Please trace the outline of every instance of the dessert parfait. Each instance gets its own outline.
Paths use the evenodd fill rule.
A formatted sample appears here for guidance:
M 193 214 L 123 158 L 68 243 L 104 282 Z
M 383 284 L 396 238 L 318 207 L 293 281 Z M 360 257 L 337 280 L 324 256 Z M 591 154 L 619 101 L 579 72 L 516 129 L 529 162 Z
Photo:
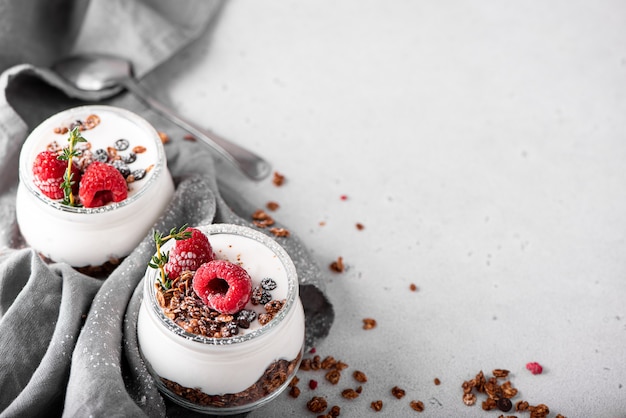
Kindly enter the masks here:
M 214 224 L 193 228 L 183 227 L 166 235 L 155 233 L 156 252 L 147 269 L 143 286 L 143 299 L 138 318 L 137 332 L 140 351 L 161 392 L 173 401 L 194 411 L 224 415 L 246 412 L 266 403 L 283 391 L 295 375 L 302 356 L 305 329 L 303 308 L 299 296 L 298 282 L 295 267 L 284 249 L 270 237 L 254 229 L 230 224 Z
M 84 106 L 66 110 L 50 117 L 33 130 L 24 143 L 20 154 L 19 171 L 20 180 L 17 193 L 16 210 L 19 228 L 27 243 L 45 257 L 53 261 L 66 262 L 75 267 L 95 267 L 127 256 L 148 233 L 171 199 L 174 188 L 167 166 L 163 145 L 157 131 L 141 117 L 127 110 L 109 106 Z

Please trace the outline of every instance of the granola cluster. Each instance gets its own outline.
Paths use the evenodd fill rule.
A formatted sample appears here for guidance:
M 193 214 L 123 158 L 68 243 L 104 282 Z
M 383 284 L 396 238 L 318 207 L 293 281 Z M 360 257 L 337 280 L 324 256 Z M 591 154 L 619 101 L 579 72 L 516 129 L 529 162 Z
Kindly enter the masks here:
M 167 379 L 161 378 L 162 383 L 173 393 L 197 405 L 213 407 L 230 407 L 250 404 L 264 398 L 281 387 L 286 383 L 288 377 L 294 373 L 301 356 L 299 353 L 298 357 L 291 361 L 283 360 L 277 360 L 269 366 L 259 380 L 245 390 L 237 393 L 216 395 L 210 395 L 205 393 L 198 389 L 185 387 L 177 383 Z
M 302 360 L 299 371 L 304 372 L 323 373 L 325 381 L 330 385 L 335 386 L 339 384 L 345 371 L 349 366 L 344 362 L 336 359 L 332 356 L 327 356 L 323 358 L 319 355 L 314 354 L 315 348 L 311 352 L 313 355 Z M 340 405 L 335 405 L 329 408 L 328 400 L 324 396 L 316 395 L 307 400 L 306 408 L 311 412 L 317 414 L 318 418 L 335 418 L 340 415 L 341 409 Z M 344 388 L 339 392 L 342 398 L 349 402 L 360 397 L 364 390 L 364 384 L 369 381 L 366 375 L 362 370 L 355 370 L 351 373 L 353 384 Z M 290 389 L 288 393 L 292 398 L 298 398 L 302 392 L 300 388 L 300 377 L 295 376 L 289 384 Z M 408 406 L 414 411 L 420 412 L 424 411 L 425 407 L 423 402 L 419 400 L 410 400 Z M 398 399 L 403 399 L 407 392 L 399 386 L 395 386 L 390 389 L 391 395 Z M 384 406 L 383 400 L 378 399 L 369 402 L 370 409 L 375 412 L 382 411 Z M 314 379 L 310 379 L 308 384 L 309 390 L 316 390 L 318 387 L 318 381 Z
M 486 377 L 482 371 L 481 371 L 472 379 L 463 382 L 462 386 L 463 390 L 463 402 L 468 406 L 474 406 L 478 400 L 477 396 L 474 392 L 486 395 L 486 399 L 481 404 L 483 410 L 487 411 L 496 410 L 504 412 L 510 412 L 514 407 L 516 412 L 530 412 L 530 418 L 546 418 L 550 412 L 549 408 L 545 404 L 531 405 L 526 401 L 523 400 L 517 401 L 514 405 L 512 399 L 517 395 L 518 390 L 513 387 L 510 380 L 506 380 L 500 384 L 500 379 L 506 379 L 510 372 L 505 369 L 494 369 L 491 377 Z M 500 415 L 500 418 L 514 418 L 515 416 L 510 416 Z M 559 414 L 555 418 L 565 418 L 563 415 Z
M 238 334 L 241 329 L 248 329 L 255 320 L 264 325 L 271 321 L 282 308 L 286 301 L 272 299 L 271 294 L 266 288 L 259 287 L 265 299 L 263 305 L 265 312 L 257 314 L 254 310 L 244 309 L 234 314 L 222 314 L 208 307 L 193 290 L 192 283 L 194 272 L 186 271 L 172 281 L 171 289 L 165 290 L 157 283 L 155 284 L 157 300 L 165 315 L 186 331 L 190 333 L 207 337 L 218 338 L 230 337 Z M 252 299 L 252 304 L 257 304 L 261 301 Z
M 257 209 L 252 215 L 252 223 L 256 226 L 260 228 L 267 228 L 274 235 L 278 237 L 287 237 L 291 234 L 286 228 L 278 227 L 274 227 L 275 221 L 268 213 L 261 209 Z

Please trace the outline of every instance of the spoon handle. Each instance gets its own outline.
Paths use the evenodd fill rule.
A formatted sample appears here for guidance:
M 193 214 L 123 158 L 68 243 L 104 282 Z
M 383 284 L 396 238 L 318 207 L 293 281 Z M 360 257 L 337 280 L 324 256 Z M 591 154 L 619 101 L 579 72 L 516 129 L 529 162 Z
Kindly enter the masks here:
M 119 80 L 125 87 L 157 112 L 177 125 L 203 141 L 223 157 L 238 167 L 245 175 L 254 180 L 261 180 L 267 177 L 271 171 L 271 167 L 269 163 L 257 155 L 222 137 L 213 133 L 203 129 L 188 121 L 155 99 L 140 85 L 133 78 L 127 78 Z

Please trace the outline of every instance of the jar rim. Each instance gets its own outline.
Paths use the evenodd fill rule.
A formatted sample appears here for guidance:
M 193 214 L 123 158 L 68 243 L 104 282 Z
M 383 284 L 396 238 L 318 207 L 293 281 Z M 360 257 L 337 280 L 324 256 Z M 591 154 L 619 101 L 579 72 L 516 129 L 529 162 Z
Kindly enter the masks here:
M 147 294 L 152 309 L 161 323 L 165 325 L 168 331 L 186 340 L 212 346 L 224 346 L 244 343 L 251 340 L 257 339 L 261 336 L 266 334 L 279 325 L 295 304 L 299 294 L 299 287 L 296 268 L 286 250 L 272 238 L 264 233 L 246 226 L 226 223 L 193 226 L 208 236 L 216 234 L 233 234 L 252 239 L 264 245 L 274 253 L 282 264 L 286 272 L 288 289 L 285 302 L 281 310 L 268 323 L 257 329 L 242 335 L 237 335 L 229 337 L 209 337 L 187 332 L 170 318 L 166 316 L 156 299 L 155 286 L 158 270 L 148 267 L 144 276 L 143 298 Z M 162 247 L 162 251 L 166 252 L 173 243 L 171 240 Z
M 20 183 L 24 185 L 29 192 L 48 207 L 62 212 L 78 214 L 95 214 L 111 212 L 130 205 L 140 199 L 157 180 L 167 163 L 164 148 L 157 131 L 148 121 L 141 116 L 125 108 L 107 105 L 85 105 L 67 109 L 49 116 L 30 133 L 23 146 L 19 161 L 19 169 Z M 145 132 L 153 139 L 156 146 L 157 160 L 151 171 L 151 175 L 146 180 L 145 184 L 133 195 L 119 202 L 112 202 L 104 206 L 91 208 L 65 205 L 59 201 L 51 199 L 44 194 L 34 185 L 29 159 L 32 153 L 32 145 L 28 142 L 34 142 L 36 138 L 33 134 L 50 127 L 52 123 L 58 119 L 68 119 L 73 115 L 89 113 L 97 113 L 98 111 L 111 113 L 120 115 L 136 125 Z

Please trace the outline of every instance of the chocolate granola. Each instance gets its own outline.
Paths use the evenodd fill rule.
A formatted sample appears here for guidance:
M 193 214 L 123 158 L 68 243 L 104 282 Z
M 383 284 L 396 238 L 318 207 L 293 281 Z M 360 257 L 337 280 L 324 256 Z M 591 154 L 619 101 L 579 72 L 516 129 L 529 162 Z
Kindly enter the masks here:
M 256 382 L 245 390 L 237 393 L 227 394 L 207 394 L 196 388 L 188 388 L 170 380 L 163 378 L 160 379 L 170 391 L 176 395 L 183 398 L 192 403 L 200 406 L 211 407 L 231 407 L 251 404 L 268 396 L 285 384 L 288 378 L 293 376 L 301 358 L 301 352 L 295 359 L 288 361 L 283 359 L 273 362 Z

